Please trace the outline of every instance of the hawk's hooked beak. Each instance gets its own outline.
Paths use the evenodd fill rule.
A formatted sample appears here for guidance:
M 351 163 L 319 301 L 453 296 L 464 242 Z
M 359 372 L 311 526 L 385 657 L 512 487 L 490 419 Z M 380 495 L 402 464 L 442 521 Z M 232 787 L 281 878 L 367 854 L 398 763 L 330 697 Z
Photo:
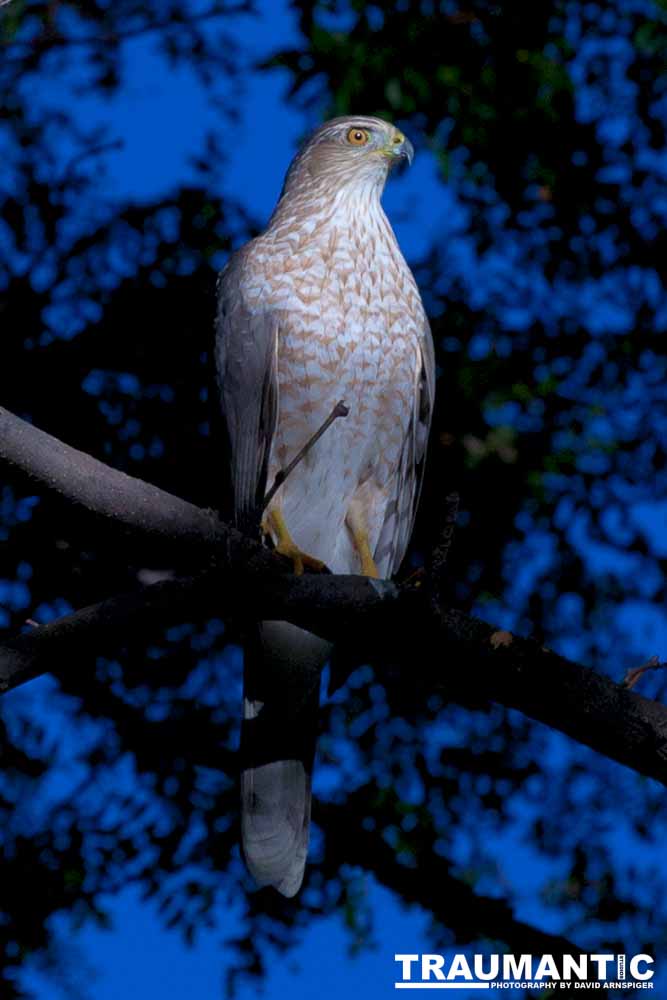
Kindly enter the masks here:
M 385 147 L 384 151 L 390 159 L 392 165 L 396 164 L 402 161 L 410 165 L 414 156 L 414 148 L 411 142 L 400 131 L 395 130 L 394 134 Z

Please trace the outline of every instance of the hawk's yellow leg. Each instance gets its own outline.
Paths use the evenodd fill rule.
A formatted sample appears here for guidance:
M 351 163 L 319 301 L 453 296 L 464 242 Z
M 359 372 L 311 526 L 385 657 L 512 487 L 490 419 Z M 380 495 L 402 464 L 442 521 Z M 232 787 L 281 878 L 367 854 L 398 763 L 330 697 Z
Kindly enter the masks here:
M 276 539 L 276 552 L 287 557 L 292 561 L 295 574 L 302 575 L 305 567 L 320 572 L 326 569 L 325 563 L 302 551 L 294 542 L 289 532 L 282 512 L 277 509 L 271 509 L 265 516 L 263 524 L 264 529 L 269 531 Z
M 352 506 L 346 518 L 346 522 L 352 536 L 353 542 L 360 560 L 361 566 L 361 574 L 373 578 L 379 578 L 380 575 L 374 560 L 371 550 L 367 530 L 363 519 L 358 511 Z

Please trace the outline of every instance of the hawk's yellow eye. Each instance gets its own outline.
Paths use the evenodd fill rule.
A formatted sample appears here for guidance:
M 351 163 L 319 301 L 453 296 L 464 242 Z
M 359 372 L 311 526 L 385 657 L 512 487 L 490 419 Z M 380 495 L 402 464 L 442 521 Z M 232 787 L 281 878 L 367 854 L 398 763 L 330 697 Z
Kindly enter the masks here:
M 353 145 L 362 146 L 368 143 L 370 139 L 370 134 L 366 129 L 354 128 L 349 129 L 346 137 L 348 142 Z

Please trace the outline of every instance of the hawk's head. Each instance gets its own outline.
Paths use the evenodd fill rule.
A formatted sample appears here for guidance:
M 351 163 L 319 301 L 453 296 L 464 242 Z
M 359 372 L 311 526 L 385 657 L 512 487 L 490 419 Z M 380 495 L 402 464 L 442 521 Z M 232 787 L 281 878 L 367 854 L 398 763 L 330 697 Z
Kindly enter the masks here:
M 323 182 L 333 189 L 356 184 L 381 188 L 391 167 L 402 162 L 411 163 L 414 153 L 413 145 L 394 125 L 379 118 L 362 116 L 346 116 L 330 120 L 317 129 L 305 144 L 291 165 L 286 181 L 287 189 L 297 177 L 300 185 L 310 181 Z

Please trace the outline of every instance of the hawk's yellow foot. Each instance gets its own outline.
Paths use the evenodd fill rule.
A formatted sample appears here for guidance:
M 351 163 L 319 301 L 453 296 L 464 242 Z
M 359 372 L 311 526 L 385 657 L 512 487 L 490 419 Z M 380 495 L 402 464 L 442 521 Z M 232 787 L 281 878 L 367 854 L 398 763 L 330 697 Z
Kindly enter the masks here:
M 267 513 L 263 523 L 263 528 L 276 537 L 275 551 L 292 560 L 295 575 L 302 575 L 306 567 L 320 573 L 326 569 L 326 565 L 320 560 L 302 551 L 293 540 L 288 529 L 282 512 L 275 509 Z
M 356 511 L 349 511 L 347 519 L 347 524 L 352 536 L 353 542 L 361 564 L 361 574 L 365 576 L 378 579 L 380 575 L 374 560 L 370 547 L 368 535 L 365 525 L 362 519 Z
M 361 573 L 366 576 L 378 579 L 380 575 L 372 555 L 370 548 L 367 534 L 364 532 L 359 535 L 353 534 L 353 540 L 359 556 L 361 564 Z

